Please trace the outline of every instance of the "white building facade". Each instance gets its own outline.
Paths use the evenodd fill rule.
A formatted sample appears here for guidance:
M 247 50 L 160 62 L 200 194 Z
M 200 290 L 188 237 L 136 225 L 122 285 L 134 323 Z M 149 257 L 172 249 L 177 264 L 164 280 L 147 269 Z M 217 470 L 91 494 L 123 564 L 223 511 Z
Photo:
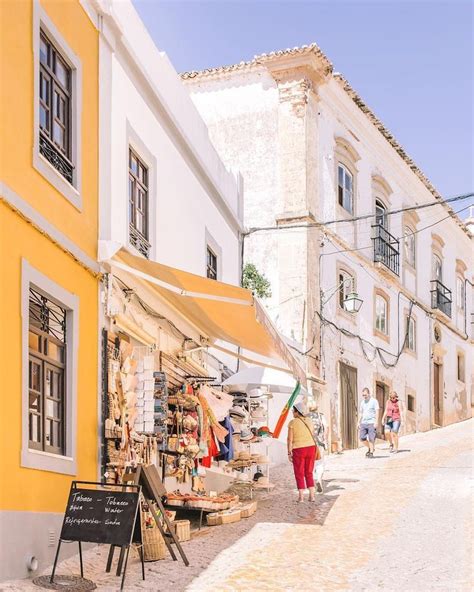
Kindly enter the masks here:
M 208 125 L 213 142 L 227 164 L 240 169 L 245 183 L 244 223 L 249 233 L 245 240 L 244 261 L 253 263 L 271 281 L 272 295 L 265 304 L 281 331 L 300 344 L 297 348 L 305 354 L 309 378 L 321 377 L 327 385 L 315 389 L 330 420 L 333 447 L 355 448 L 358 400 L 363 387 L 367 386 L 383 406 L 391 389 L 398 393 L 406 409 L 404 432 L 423 431 L 472 417 L 473 373 L 472 286 L 474 264 L 472 235 L 452 211 L 463 207 L 463 201 L 447 205 L 415 164 L 342 76 L 334 73 L 330 62 L 315 45 L 255 57 L 251 62 L 182 75 L 194 101 Z M 347 313 L 344 301 L 354 290 L 364 302 L 358 314 Z

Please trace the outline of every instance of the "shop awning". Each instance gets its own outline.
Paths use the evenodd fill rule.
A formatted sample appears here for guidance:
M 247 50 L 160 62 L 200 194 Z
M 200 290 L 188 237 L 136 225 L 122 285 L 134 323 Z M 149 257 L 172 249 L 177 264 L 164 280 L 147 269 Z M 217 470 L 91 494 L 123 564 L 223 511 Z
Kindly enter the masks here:
M 278 358 L 290 369 L 292 374 L 305 384 L 306 374 L 275 327 L 262 306 L 249 290 L 206 278 L 132 255 L 122 248 L 111 258 L 106 261 L 113 266 L 128 272 L 146 281 L 154 290 L 194 324 L 206 336 L 212 341 L 221 340 L 270 358 Z

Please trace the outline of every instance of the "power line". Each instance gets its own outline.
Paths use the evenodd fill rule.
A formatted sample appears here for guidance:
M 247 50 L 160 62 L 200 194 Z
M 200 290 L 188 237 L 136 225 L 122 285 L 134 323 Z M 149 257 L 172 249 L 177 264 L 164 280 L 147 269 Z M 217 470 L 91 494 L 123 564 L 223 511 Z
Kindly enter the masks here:
M 247 236 L 262 231 L 267 231 L 284 230 L 301 228 L 322 227 L 336 224 L 354 222 L 375 217 L 375 213 L 371 213 L 349 218 L 332 220 L 323 222 L 319 222 L 300 224 L 296 224 L 285 226 L 276 226 L 258 227 L 250 228 L 247 232 L 243 233 L 243 236 Z M 438 200 L 424 204 L 409 206 L 385 212 L 384 215 L 388 216 L 408 211 L 412 211 L 449 203 L 469 198 L 474 196 L 473 192 L 460 195 L 444 200 Z M 446 217 L 451 217 L 458 212 L 452 212 Z

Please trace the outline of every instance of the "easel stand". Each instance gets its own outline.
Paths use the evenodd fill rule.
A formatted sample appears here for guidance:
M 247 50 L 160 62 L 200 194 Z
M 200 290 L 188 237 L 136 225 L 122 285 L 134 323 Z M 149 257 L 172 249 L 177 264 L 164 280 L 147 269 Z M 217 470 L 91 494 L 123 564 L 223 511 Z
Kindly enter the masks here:
M 140 529 L 136 530 L 136 522 L 139 517 L 138 511 L 141 488 L 138 484 L 109 485 L 101 483 L 73 481 L 71 487 L 67 506 L 49 583 L 53 584 L 61 546 L 63 542 L 78 541 L 81 578 L 84 577 L 82 550 L 82 542 L 111 544 L 105 572 L 110 572 L 115 548 L 121 548 L 116 572 L 117 576 L 122 576 L 120 590 L 123 590 L 126 576 L 130 547 L 133 542 L 138 543 L 142 569 L 142 578 L 145 579 L 145 572 L 143 550 Z
M 141 491 L 158 528 L 163 538 L 169 553 L 174 561 L 178 561 L 176 555 L 172 547 L 172 541 L 175 545 L 185 566 L 189 566 L 189 561 L 179 541 L 168 517 L 163 503 L 163 499 L 166 495 L 166 490 L 154 465 L 146 466 L 139 465 L 134 473 L 129 474 L 133 479 L 134 486 L 141 486 Z M 168 531 L 166 532 L 162 524 L 161 520 L 154 507 L 154 503 L 157 505 Z

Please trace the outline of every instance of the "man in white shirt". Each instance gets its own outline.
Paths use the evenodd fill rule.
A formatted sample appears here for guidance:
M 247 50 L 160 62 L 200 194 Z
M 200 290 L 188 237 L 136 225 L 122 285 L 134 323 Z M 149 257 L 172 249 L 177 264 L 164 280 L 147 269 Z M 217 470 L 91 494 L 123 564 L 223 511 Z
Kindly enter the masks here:
M 379 405 L 377 400 L 371 397 L 369 389 L 365 387 L 362 392 L 362 399 L 359 410 L 359 435 L 360 439 L 368 449 L 365 457 L 373 458 L 375 440 L 376 436 L 376 428 L 378 420 L 379 409 Z

